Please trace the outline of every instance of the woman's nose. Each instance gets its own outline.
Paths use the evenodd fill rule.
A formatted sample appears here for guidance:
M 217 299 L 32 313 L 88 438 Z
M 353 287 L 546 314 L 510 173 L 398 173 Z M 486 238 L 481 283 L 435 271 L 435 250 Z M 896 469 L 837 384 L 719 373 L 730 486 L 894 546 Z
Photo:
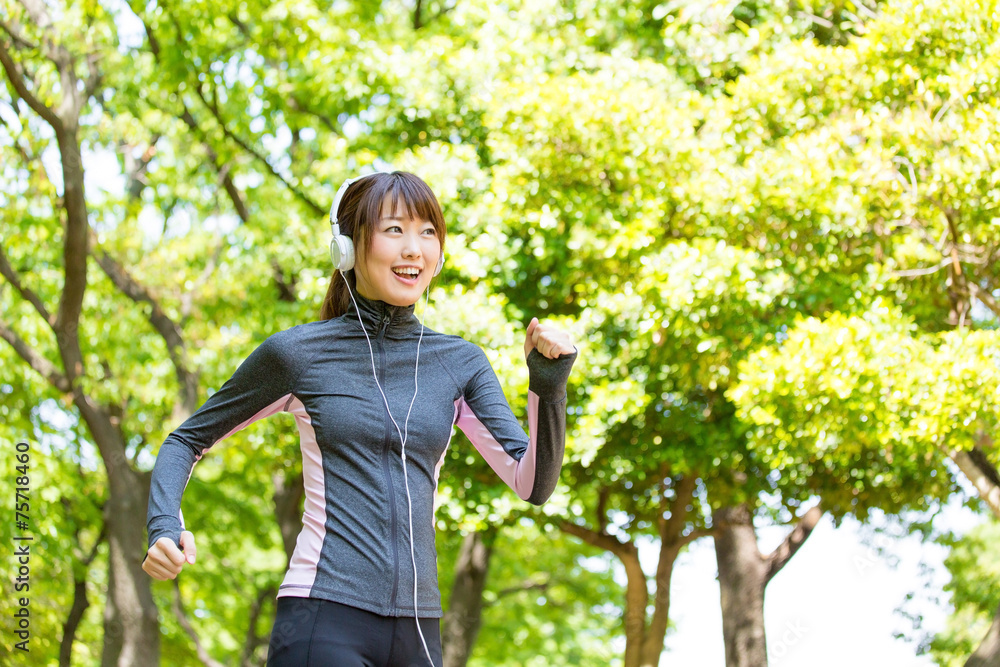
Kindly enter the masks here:
M 413 258 L 419 257 L 421 253 L 420 248 L 419 235 L 407 234 L 404 239 L 404 244 L 402 252 L 404 257 Z

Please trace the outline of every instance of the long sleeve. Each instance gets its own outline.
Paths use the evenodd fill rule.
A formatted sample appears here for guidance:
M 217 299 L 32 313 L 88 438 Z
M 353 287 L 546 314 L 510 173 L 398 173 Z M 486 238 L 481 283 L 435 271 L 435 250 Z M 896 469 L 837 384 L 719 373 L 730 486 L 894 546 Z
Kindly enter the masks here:
M 532 350 L 526 359 L 529 372 L 528 417 L 529 432 L 527 436 L 510 409 L 496 375 L 483 354 L 482 367 L 470 378 L 458 407 L 457 424 L 495 471 L 522 499 L 536 505 L 544 503 L 555 489 L 560 474 L 565 446 L 566 383 L 577 354 L 565 355 L 553 360 L 545 357 L 536 350 Z
M 297 374 L 295 359 L 283 331 L 268 338 L 246 358 L 230 379 L 193 414 L 166 438 L 159 451 L 152 473 L 147 518 L 148 540 L 151 547 L 160 537 L 169 536 L 178 546 L 183 525 L 180 512 L 181 498 L 197 462 L 211 446 L 256 421 L 286 409 Z

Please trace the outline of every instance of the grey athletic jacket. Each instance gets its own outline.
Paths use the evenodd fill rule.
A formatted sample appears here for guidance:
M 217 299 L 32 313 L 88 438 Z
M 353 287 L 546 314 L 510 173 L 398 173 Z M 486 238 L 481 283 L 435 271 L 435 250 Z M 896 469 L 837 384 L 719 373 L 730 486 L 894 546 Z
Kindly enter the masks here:
M 372 357 L 354 307 L 338 318 L 299 325 L 270 336 L 242 363 L 230 379 L 164 441 L 153 469 L 147 519 L 149 546 L 165 535 L 179 544 L 182 529 L 181 498 L 195 464 L 211 446 L 260 419 L 282 411 L 294 414 L 300 436 L 305 494 L 303 525 L 278 596 L 314 597 L 339 602 L 386 616 L 413 616 L 413 574 L 400 439 L 373 378 Z M 487 357 L 479 347 L 456 336 L 441 334 L 425 328 L 419 354 L 419 390 L 409 419 L 406 450 L 418 587 L 418 612 L 421 617 L 441 617 L 432 513 L 438 474 L 456 424 L 498 474 L 523 500 L 540 505 L 552 494 L 558 479 L 564 454 L 566 382 L 577 353 L 550 360 L 533 349 L 529 359 L 528 436 L 513 415 Z M 375 370 L 401 431 L 414 390 L 414 370 L 420 326 L 412 307 L 397 307 L 355 295 L 372 344 Z

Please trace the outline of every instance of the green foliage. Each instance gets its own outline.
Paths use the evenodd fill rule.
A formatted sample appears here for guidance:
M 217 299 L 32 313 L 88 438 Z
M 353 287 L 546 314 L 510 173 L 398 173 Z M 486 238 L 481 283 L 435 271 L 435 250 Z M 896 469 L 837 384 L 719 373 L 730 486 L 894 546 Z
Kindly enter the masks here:
M 935 636 L 929 646 L 929 651 L 939 666 L 946 667 L 962 665 L 979 644 L 993 621 L 995 613 L 1000 606 L 1000 590 L 996 583 L 1000 578 L 1000 526 L 995 521 L 979 525 L 952 545 L 951 553 L 944 561 L 952 579 L 944 588 L 951 593 L 951 602 L 955 610 L 945 629 Z
M 985 377 L 977 370 L 967 375 L 961 369 L 990 369 L 991 358 L 968 356 L 968 348 L 944 344 L 938 349 L 912 336 L 912 326 L 884 305 L 863 317 L 834 315 L 823 321 L 813 318 L 797 322 L 780 344 L 760 349 L 739 367 L 741 383 L 729 392 L 741 418 L 756 426 L 750 435 L 750 446 L 771 461 L 783 490 L 794 495 L 822 494 L 825 507 L 838 516 L 848 512 L 864 517 L 873 506 L 894 513 L 948 496 L 953 487 L 938 447 L 968 447 L 971 431 L 954 422 L 959 416 L 972 421 L 980 414 L 994 424 L 996 417 L 989 405 L 969 411 L 971 401 L 982 407 L 981 396 L 996 392 L 997 377 Z M 954 368 L 954 374 L 942 375 L 941 368 Z M 974 340 L 990 338 L 974 334 L 965 338 Z

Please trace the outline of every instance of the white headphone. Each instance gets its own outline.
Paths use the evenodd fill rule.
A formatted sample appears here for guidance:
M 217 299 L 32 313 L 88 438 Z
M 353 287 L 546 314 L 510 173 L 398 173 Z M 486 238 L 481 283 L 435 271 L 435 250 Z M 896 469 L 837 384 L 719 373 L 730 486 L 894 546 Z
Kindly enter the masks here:
M 355 177 L 346 180 L 336 193 L 329 215 L 332 235 L 330 246 L 331 257 L 334 267 L 343 273 L 353 268 L 355 263 L 355 253 L 353 241 L 351 237 L 341 234 L 337 214 L 342 198 L 352 183 L 375 174 L 367 174 Z M 438 276 L 443 268 L 444 260 L 443 247 L 432 276 Z M 377 174 L 386 172 L 373 172 Z

